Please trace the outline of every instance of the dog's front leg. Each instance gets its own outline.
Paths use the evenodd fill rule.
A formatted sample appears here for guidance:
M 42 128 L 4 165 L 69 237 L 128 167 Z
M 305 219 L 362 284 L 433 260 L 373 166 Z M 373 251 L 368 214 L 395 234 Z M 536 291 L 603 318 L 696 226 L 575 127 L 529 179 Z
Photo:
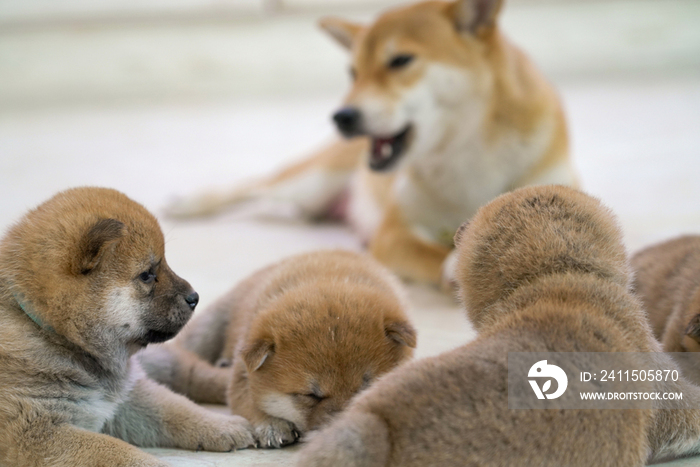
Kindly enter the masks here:
M 193 353 L 181 347 L 176 343 L 168 343 L 161 345 L 151 345 L 136 355 L 140 363 L 150 378 L 170 388 L 175 392 L 186 396 L 192 400 L 201 403 L 226 404 L 226 389 L 231 377 L 231 372 L 229 368 L 216 367 Z
M 388 208 L 382 223 L 369 244 L 372 255 L 398 275 L 405 279 L 431 283 L 436 285 L 441 283 L 443 263 L 450 252 L 450 248 L 436 243 L 429 243 L 417 237 L 402 215 L 399 207 L 395 204 L 391 204 Z
M 148 447 L 173 447 L 186 449 L 225 452 L 252 446 L 255 443 L 249 422 L 240 417 L 215 413 L 197 405 L 188 399 L 171 391 L 155 382 L 144 377 L 137 381 L 129 396 L 128 400 L 119 407 L 115 416 L 105 424 L 104 432 L 139 446 Z
M 68 424 L 55 424 L 55 420 L 50 417 L 31 420 L 31 425 L 15 442 L 0 449 L 0 465 L 22 467 L 169 467 L 168 463 L 161 461 L 139 449 L 113 437 L 84 430 Z
M 239 360 L 234 365 L 234 377 L 229 390 L 228 404 L 232 412 L 242 416 L 249 420 L 253 426 L 258 445 L 263 448 L 279 448 L 296 442 L 302 435 L 300 428 L 292 422 L 263 412 L 255 401 L 250 389 L 243 362 Z
M 333 203 L 349 185 L 350 179 L 367 149 L 369 141 L 365 138 L 355 138 L 351 140 L 340 139 L 312 154 L 308 157 L 274 174 L 247 183 L 228 191 L 211 191 L 188 197 L 176 199 L 165 210 L 168 216 L 178 218 L 188 218 L 214 215 L 243 202 L 256 200 L 291 203 L 303 217 L 315 218 L 335 215 Z
M 673 409 L 663 408 L 655 411 L 652 427 L 648 434 L 649 442 L 653 460 L 659 460 L 683 456 L 696 455 L 700 453 L 700 406 L 700 388 L 689 382 L 684 377 L 676 382 L 668 382 L 663 385 L 663 391 L 667 392 L 682 393 L 682 399 L 677 401 Z M 661 368 L 674 368 L 669 363 Z M 664 358 L 665 354 L 659 354 Z

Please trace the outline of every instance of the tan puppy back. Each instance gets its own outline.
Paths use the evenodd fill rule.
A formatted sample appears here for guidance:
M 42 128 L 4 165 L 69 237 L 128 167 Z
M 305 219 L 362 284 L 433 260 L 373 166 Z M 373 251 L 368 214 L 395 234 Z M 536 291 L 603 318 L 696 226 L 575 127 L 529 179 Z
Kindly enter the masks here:
M 632 258 L 631 263 L 635 272 L 634 289 L 641 299 L 647 312 L 654 334 L 661 342 L 665 351 L 670 352 L 700 351 L 700 236 L 684 236 L 679 238 L 649 247 L 639 252 Z
M 377 378 L 411 357 L 416 344 L 416 334 L 405 313 L 406 306 L 397 279 L 369 256 L 343 251 L 324 251 L 294 256 L 255 273 L 197 317 L 173 346 L 166 346 L 153 353 L 141 355 L 147 369 L 154 377 L 197 400 L 214 388 L 226 399 L 233 412 L 250 420 L 263 447 L 278 447 L 294 442 L 303 433 L 321 426 L 343 408 L 355 394 L 367 387 Z M 212 375 L 217 375 L 218 383 L 212 384 Z
M 500 309 L 494 304 L 508 300 L 510 295 L 524 286 L 534 286 L 545 289 L 547 280 L 568 281 L 573 285 L 583 277 L 599 278 L 609 282 L 611 286 L 626 287 L 629 282 L 626 255 L 620 231 L 611 212 L 597 200 L 575 190 L 556 186 L 521 189 L 498 198 L 482 208 L 476 216 L 457 233 L 455 240 L 462 247 L 458 249 L 459 266 L 457 273 L 461 296 L 471 320 L 478 329 L 501 318 Z
M 462 227 L 456 236 L 459 287 L 469 315 L 480 335 L 473 342 L 440 356 L 411 363 L 392 371 L 354 401 L 340 418 L 314 438 L 300 455 L 299 467 L 381 466 L 417 467 L 455 465 L 474 466 L 643 466 L 651 450 L 662 455 L 697 451 L 700 422 L 697 411 L 613 410 L 510 410 L 508 404 L 508 352 L 649 352 L 658 348 L 637 300 L 628 291 L 629 278 L 621 234 L 610 211 L 593 198 L 569 188 L 550 186 L 525 188 L 503 195 L 479 210 L 471 223 Z

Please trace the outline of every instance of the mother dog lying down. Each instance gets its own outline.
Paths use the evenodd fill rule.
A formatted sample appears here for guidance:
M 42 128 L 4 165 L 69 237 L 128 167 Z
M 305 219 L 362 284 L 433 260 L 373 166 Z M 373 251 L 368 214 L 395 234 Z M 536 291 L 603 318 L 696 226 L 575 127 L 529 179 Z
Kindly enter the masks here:
M 660 350 L 638 301 L 630 294 L 627 258 L 614 217 L 598 201 L 570 188 L 552 186 L 526 188 L 501 196 L 478 211 L 474 219 L 457 233 L 458 279 L 467 314 L 480 334 L 473 342 L 443 355 L 410 363 L 390 373 L 357 398 L 340 418 L 318 434 L 301 453 L 299 467 L 324 467 L 533 466 L 572 467 L 644 465 L 649 458 L 700 452 L 700 411 L 644 409 L 630 410 L 508 410 L 507 352 L 655 352 Z M 680 386 L 687 407 L 698 407 L 700 400 L 698 389 L 681 380 Z M 666 355 L 659 355 L 666 368 L 675 368 Z
M 132 355 L 151 342 L 162 342 L 174 336 L 189 319 L 199 299 L 192 287 L 169 268 L 164 256 L 164 239 L 157 221 L 145 208 L 113 189 L 79 188 L 60 193 L 28 214 L 1 239 L 0 250 L 0 466 L 161 466 L 168 465 L 123 441 L 139 445 L 225 451 L 250 446 L 255 442 L 247 422 L 240 417 L 214 414 L 147 378 Z
M 310 218 L 334 214 L 346 219 L 362 238 L 375 258 L 404 278 L 436 284 L 451 277 L 448 256 L 452 249 L 452 236 L 462 222 L 475 214 L 477 208 L 505 191 L 532 184 L 578 184 L 569 156 L 565 118 L 556 92 L 525 54 L 504 37 L 496 21 L 503 0 L 458 0 L 445 2 L 429 1 L 387 11 L 368 27 L 336 19 L 323 20 L 321 26 L 350 51 L 353 82 L 341 109 L 333 116 L 339 129 L 350 141 L 340 140 L 283 171 L 225 193 L 214 192 L 184 199 L 170 206 L 169 214 L 184 217 L 212 214 L 246 200 L 284 200 L 292 203 Z

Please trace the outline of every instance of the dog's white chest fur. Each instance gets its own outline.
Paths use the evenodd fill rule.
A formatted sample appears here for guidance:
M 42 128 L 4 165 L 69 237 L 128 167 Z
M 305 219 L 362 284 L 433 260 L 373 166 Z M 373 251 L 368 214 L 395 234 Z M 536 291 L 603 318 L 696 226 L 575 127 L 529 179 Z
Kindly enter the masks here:
M 433 63 L 421 81 L 392 105 L 393 112 L 384 112 L 393 117 L 385 126 L 397 119 L 401 126 L 408 122 L 412 125 L 414 137 L 408 150 L 399 163 L 398 172 L 392 188 L 392 195 L 400 207 L 403 220 L 407 222 L 415 235 L 429 242 L 438 242 L 450 245 L 455 231 L 463 221 L 474 215 L 477 209 L 505 191 L 514 188 L 513 183 L 541 158 L 552 138 L 554 122 L 545 120 L 541 122 L 538 129 L 525 137 L 514 131 L 493 137 L 485 130 L 489 113 L 488 86 L 482 76 L 461 68 Z M 350 216 L 353 224 L 364 238 L 371 238 L 381 219 L 381 208 L 361 182 L 353 185 L 353 197 Z
M 411 226 L 415 234 L 427 240 L 450 244 L 455 231 L 464 220 L 473 216 L 480 206 L 513 187 L 512 185 L 543 152 L 542 146 L 548 143 L 551 136 L 551 125 L 544 125 L 528 142 L 514 136 L 500 140 L 493 144 L 486 142 L 480 134 L 466 135 L 453 141 L 445 150 L 417 160 L 400 173 L 394 188 L 395 197 L 406 220 Z
M 81 428 L 94 432 L 100 432 L 103 428 L 106 422 L 114 418 L 120 405 L 124 403 L 135 383 L 139 378 L 144 376 L 143 370 L 133 360 L 124 380 L 113 384 L 108 387 L 91 388 L 77 398 L 72 411 L 74 417 L 73 424 Z

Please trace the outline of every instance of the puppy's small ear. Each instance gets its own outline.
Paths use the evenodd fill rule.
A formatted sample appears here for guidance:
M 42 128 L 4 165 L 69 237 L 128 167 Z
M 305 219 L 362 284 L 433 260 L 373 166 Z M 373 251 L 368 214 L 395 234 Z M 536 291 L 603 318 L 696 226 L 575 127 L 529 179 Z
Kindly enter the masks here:
M 417 344 L 417 339 L 416 332 L 412 325 L 406 321 L 387 321 L 385 324 L 385 334 L 390 339 L 401 345 L 407 346 L 411 348 L 415 348 Z
M 457 230 L 453 238 L 453 243 L 456 247 L 460 242 L 462 238 L 464 232 L 465 232 L 469 225 L 470 221 L 465 221 Z
M 320 19 L 319 23 L 320 27 L 330 34 L 337 42 L 347 49 L 352 49 L 354 43 L 359 33 L 363 30 L 363 26 L 333 17 L 328 17 Z
M 496 18 L 504 0 L 457 0 L 451 4 L 448 11 L 452 18 L 458 30 L 479 36 L 489 32 L 494 29 L 496 22 Z
M 117 241 L 125 235 L 126 231 L 126 226 L 121 222 L 115 219 L 101 219 L 84 233 L 78 244 L 78 249 L 73 259 L 71 270 L 74 274 L 88 274 L 97 266 L 104 255 Z
M 251 373 L 259 369 L 274 352 L 274 344 L 272 341 L 265 339 L 257 339 L 242 350 L 242 356 L 248 370 Z
M 700 344 L 700 314 L 693 316 L 685 331 L 685 335 L 691 338 Z

